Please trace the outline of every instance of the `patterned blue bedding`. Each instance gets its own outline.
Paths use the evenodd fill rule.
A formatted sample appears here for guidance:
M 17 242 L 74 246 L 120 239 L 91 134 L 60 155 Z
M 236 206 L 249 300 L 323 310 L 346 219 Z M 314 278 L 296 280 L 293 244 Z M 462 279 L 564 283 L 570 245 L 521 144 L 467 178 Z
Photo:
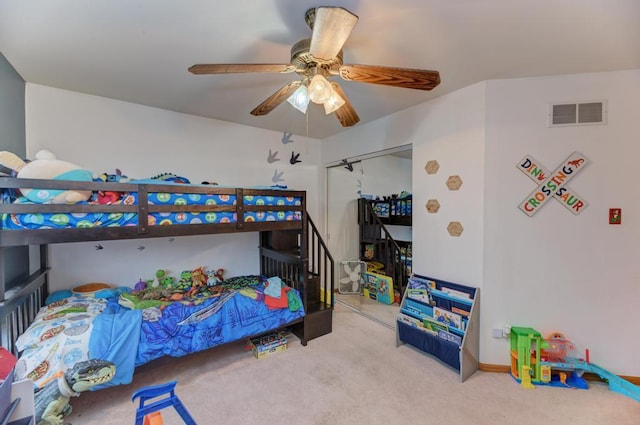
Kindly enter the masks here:
M 36 213 L 12 214 L 2 213 L 2 229 L 33 229 L 137 226 L 138 222 L 137 213 Z M 244 218 L 245 222 L 284 221 L 301 220 L 301 211 L 279 211 L 278 206 L 301 206 L 301 199 L 296 197 L 276 196 L 245 196 L 243 200 L 245 205 L 261 205 L 274 206 L 273 211 L 245 211 Z M 223 223 L 237 223 L 236 212 L 157 212 L 150 213 L 148 218 L 150 226 L 159 225 Z M 148 197 L 149 204 L 156 205 L 236 205 L 236 196 L 219 194 L 193 194 L 149 192 Z M 116 204 L 136 205 L 138 201 L 136 192 L 124 195 Z M 20 197 L 14 201 L 22 204 L 30 203 L 26 198 Z
M 288 288 L 288 296 L 295 300 L 283 308 L 270 308 L 265 304 L 264 282 L 248 287 L 226 291 L 219 295 L 202 299 L 172 303 L 161 307 L 153 307 L 142 310 L 130 309 L 120 305 L 116 297 L 101 299 L 76 295 L 58 301 L 41 309 L 34 322 L 18 340 L 17 345 L 21 353 L 16 369 L 16 379 L 31 378 L 37 386 L 59 371 L 65 371 L 78 361 L 94 358 L 112 361 L 116 366 L 116 375 L 113 380 L 99 388 L 131 383 L 135 367 L 163 356 L 179 357 L 229 342 L 264 333 L 281 327 L 305 315 L 299 293 L 294 289 Z

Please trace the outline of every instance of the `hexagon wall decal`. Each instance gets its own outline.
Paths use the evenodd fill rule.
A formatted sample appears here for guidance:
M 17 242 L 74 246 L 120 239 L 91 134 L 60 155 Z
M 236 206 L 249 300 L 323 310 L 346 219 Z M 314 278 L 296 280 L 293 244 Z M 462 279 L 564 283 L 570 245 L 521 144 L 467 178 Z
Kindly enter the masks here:
M 447 180 L 446 184 L 450 191 L 451 190 L 457 190 L 461 187 L 462 183 L 462 179 L 457 175 L 453 175 L 455 176 L 450 176 Z
M 425 169 L 428 175 L 429 174 L 436 174 L 439 168 L 439 163 L 435 160 L 431 160 L 426 163 Z
M 460 222 L 450 222 L 448 226 L 447 225 L 447 230 L 450 235 L 456 237 L 460 236 L 463 231 L 464 231 L 463 227 Z
M 438 200 L 434 199 L 429 199 L 426 204 L 426 208 L 429 213 L 437 213 L 440 207 Z

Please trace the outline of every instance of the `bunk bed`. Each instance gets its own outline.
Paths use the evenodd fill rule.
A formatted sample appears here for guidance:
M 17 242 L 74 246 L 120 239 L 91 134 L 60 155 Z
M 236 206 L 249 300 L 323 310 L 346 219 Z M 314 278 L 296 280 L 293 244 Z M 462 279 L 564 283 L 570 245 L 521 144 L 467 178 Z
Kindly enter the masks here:
M 331 331 L 332 298 L 326 295 L 333 293 L 333 262 L 306 211 L 306 192 L 273 187 L 243 188 L 144 181 L 135 183 L 81 182 L 0 177 L 0 189 L 3 193 L 27 188 L 42 190 L 81 190 L 95 192 L 114 192 L 120 194 L 120 200 L 110 204 L 83 202 L 75 204 L 48 204 L 26 203 L 20 197 L 0 204 L 1 223 L 0 234 L 0 339 L 4 347 L 15 354 L 33 348 L 38 343 L 21 336 L 35 327 L 37 336 L 56 334 L 45 322 L 48 317 L 55 317 L 62 311 L 81 314 L 79 318 L 98 330 L 106 324 L 93 322 L 96 317 L 113 320 L 122 309 L 129 329 L 109 330 L 113 334 L 121 334 L 120 344 L 129 345 L 126 362 L 134 367 L 165 355 L 182 355 L 228 342 L 287 327 L 306 345 L 308 341 Z M 59 243 L 231 233 L 237 232 L 260 232 L 260 276 L 246 276 L 258 280 L 250 287 L 254 292 L 245 296 L 223 291 L 193 303 L 182 301 L 163 303 L 161 313 L 175 311 L 170 331 L 158 327 L 158 315 L 135 315 L 136 310 L 126 309 L 111 296 L 89 301 L 75 295 L 45 306 L 45 301 L 50 294 L 48 245 Z M 19 246 L 39 246 L 39 267 L 19 282 L 5 282 L 5 249 Z M 285 307 L 275 308 L 264 306 L 266 288 L 276 283 L 289 302 Z M 181 325 L 190 339 L 180 346 L 173 337 Z M 101 340 L 100 354 L 109 353 L 110 343 Z M 124 376 L 113 383 L 124 383 L 132 377 Z M 130 348 L 144 342 L 146 350 Z M 144 328 L 154 328 L 151 333 L 145 333 Z M 247 289 L 243 283 L 234 289 Z M 210 326 L 206 320 L 217 318 Z M 250 322 L 256 326 L 243 326 Z M 156 341 L 152 335 L 160 335 Z
M 360 259 L 368 263 L 368 270 L 373 264 L 378 266 L 377 272 L 392 277 L 394 289 L 397 293 L 396 302 L 399 302 L 405 290 L 412 271 L 412 241 L 395 240 L 387 226 L 412 226 L 412 195 L 404 191 L 399 195 L 385 196 L 381 199 L 374 200 L 363 197 L 358 198 L 359 250 Z
M 374 212 L 380 219 L 382 223 L 392 225 L 412 226 L 412 195 L 404 192 L 402 196 L 389 196 L 382 200 L 377 199 L 370 202 Z

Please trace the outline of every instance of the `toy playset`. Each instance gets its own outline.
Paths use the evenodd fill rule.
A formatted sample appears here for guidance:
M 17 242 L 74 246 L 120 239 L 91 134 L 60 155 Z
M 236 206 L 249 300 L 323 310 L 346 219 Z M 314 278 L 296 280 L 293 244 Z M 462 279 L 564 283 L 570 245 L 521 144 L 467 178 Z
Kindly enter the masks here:
M 288 348 L 288 344 L 287 340 L 282 333 L 278 332 L 250 339 L 249 344 L 254 355 L 257 359 L 261 359 L 273 353 L 286 350 Z
M 523 388 L 532 389 L 537 385 L 549 385 L 569 388 L 588 389 L 588 385 L 583 376 L 584 372 L 593 373 L 608 382 L 610 390 L 618 392 L 640 402 L 640 387 L 632 384 L 628 381 L 590 362 L 589 357 L 589 351 L 585 349 L 585 358 L 578 358 L 576 346 L 560 333 L 553 333 L 547 339 L 543 339 L 540 333 L 534 329 L 527 327 L 511 327 L 510 337 L 511 374 L 516 381 L 521 383 Z

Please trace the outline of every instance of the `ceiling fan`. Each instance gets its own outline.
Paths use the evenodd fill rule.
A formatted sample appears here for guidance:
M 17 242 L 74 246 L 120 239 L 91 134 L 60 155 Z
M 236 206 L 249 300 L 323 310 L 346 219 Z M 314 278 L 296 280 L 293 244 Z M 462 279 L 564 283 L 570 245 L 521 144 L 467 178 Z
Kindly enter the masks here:
M 298 73 L 303 79 L 290 82 L 270 96 L 250 112 L 254 116 L 266 115 L 286 99 L 296 108 L 305 113 L 309 100 L 324 105 L 326 114 L 334 112 L 343 127 L 349 127 L 359 122 L 359 117 L 340 86 L 334 81 L 329 81 L 326 77 L 339 76 L 344 80 L 422 90 L 431 90 L 441 82 L 438 71 L 366 65 L 344 64 L 342 48 L 358 20 L 357 16 L 342 7 L 322 7 L 310 8 L 305 14 L 305 21 L 312 31 L 311 37 L 299 41 L 292 46 L 290 64 L 196 64 L 187 69 L 194 74 L 216 74 L 261 72 Z

